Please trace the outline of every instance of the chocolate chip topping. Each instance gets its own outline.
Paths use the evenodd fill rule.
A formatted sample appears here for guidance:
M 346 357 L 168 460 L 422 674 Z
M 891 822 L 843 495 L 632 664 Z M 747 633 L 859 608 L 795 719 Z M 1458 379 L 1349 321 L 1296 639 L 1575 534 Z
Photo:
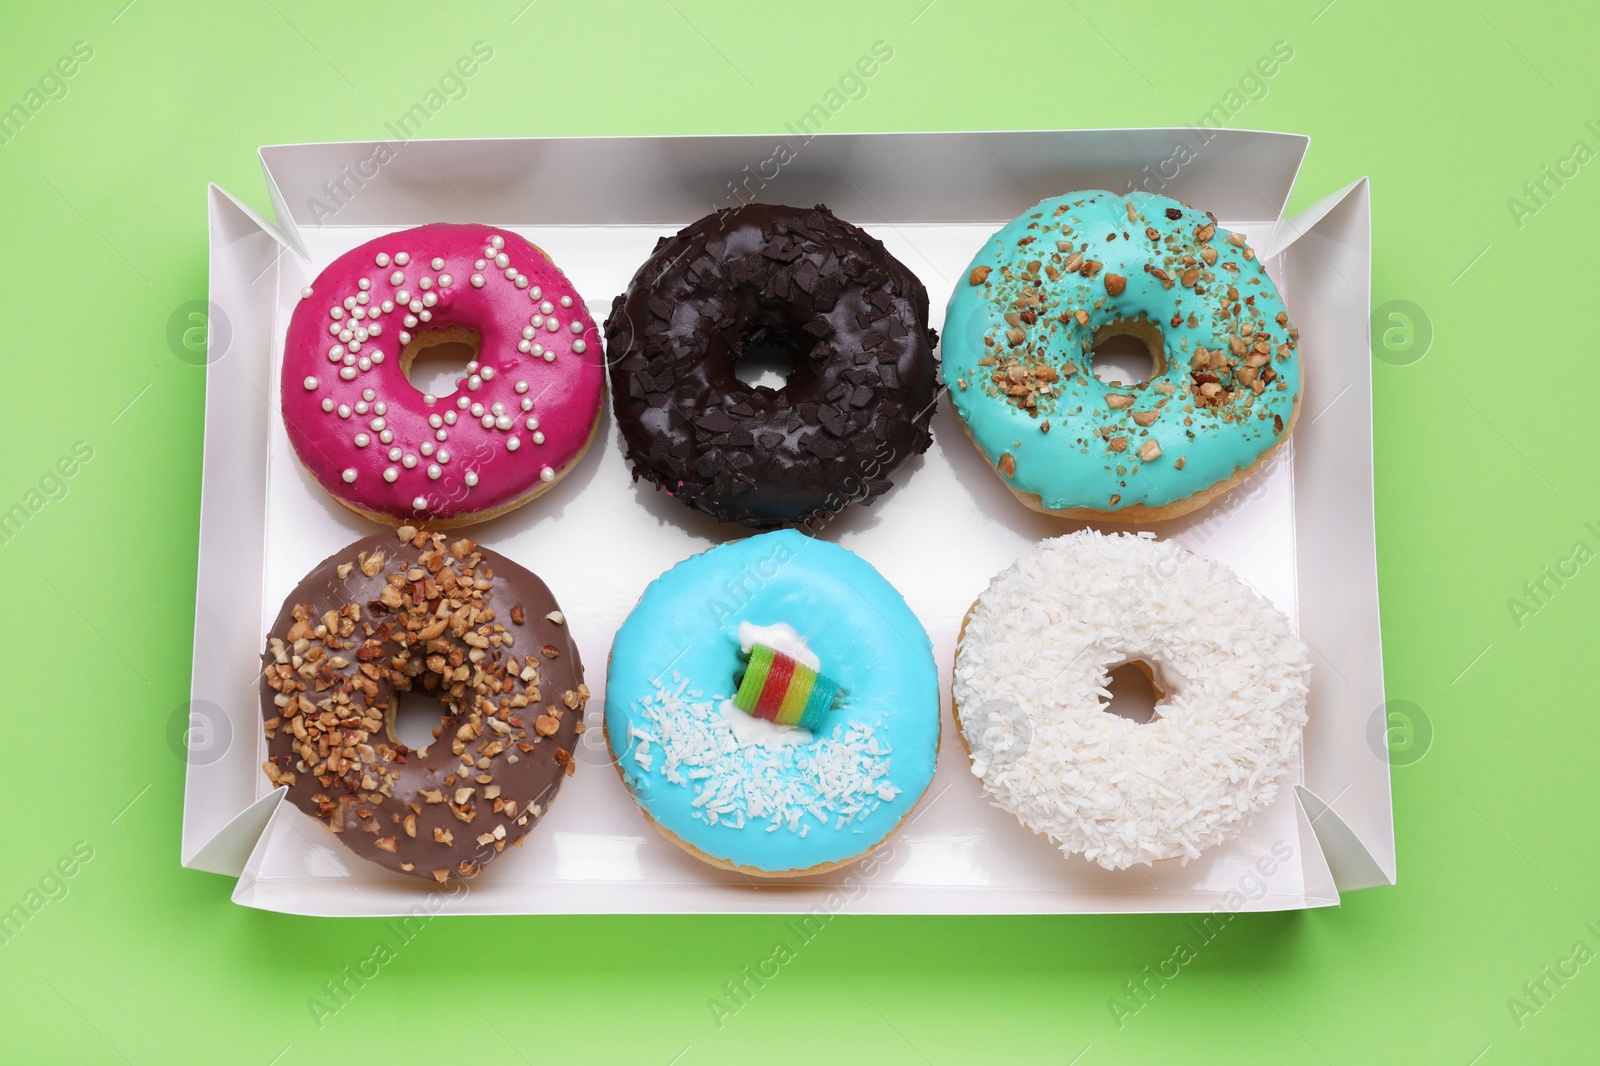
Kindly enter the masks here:
M 588 689 L 582 682 L 581 663 L 553 596 L 538 576 L 472 541 L 406 528 L 354 542 L 313 569 L 289 596 L 269 632 L 260 689 L 269 756 L 263 768 L 274 785 L 288 786 L 288 800 L 325 824 L 356 854 L 395 870 L 438 881 L 475 876 L 509 844 L 518 844 L 540 817 L 575 764 L 572 759 Z M 442 713 L 432 744 L 414 751 L 393 735 L 393 714 L 402 692 L 407 702 L 426 700 Z
M 616 415 L 633 472 L 701 511 L 759 529 L 801 522 L 887 492 L 894 468 L 929 446 L 936 374 L 926 289 L 877 239 L 826 210 L 751 204 L 715 212 L 661 242 L 615 303 L 605 326 Z M 778 390 L 742 383 L 733 370 L 747 346 L 779 347 L 794 355 L 795 369 Z

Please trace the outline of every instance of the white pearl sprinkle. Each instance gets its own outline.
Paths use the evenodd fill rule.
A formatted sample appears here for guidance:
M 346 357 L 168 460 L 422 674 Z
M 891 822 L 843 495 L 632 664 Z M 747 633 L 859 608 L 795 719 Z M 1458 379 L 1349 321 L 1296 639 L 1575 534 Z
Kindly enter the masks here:
M 314 292 L 310 286 L 306 286 L 301 291 L 301 298 L 306 299 L 310 298 Z
M 458 396 L 458 398 L 456 403 L 457 407 L 464 410 L 468 407 L 471 402 L 469 398 L 464 395 Z
M 522 334 L 523 338 L 531 341 L 536 336 L 536 331 L 532 325 L 523 328 Z
M 397 287 L 401 285 L 405 282 L 405 276 L 403 272 L 397 270 L 391 274 L 389 280 L 391 284 Z
M 495 249 L 500 249 L 504 247 L 504 239 L 498 234 L 496 235 L 492 235 L 490 239 L 490 245 Z
M 482 384 L 482 378 L 475 374 L 468 377 L 467 382 L 467 386 L 470 391 L 476 391 Z
M 369 290 L 371 286 L 371 281 L 367 278 L 364 277 L 358 280 L 358 288 L 363 291 Z
M 525 425 L 528 430 L 537 430 L 539 426 L 539 420 L 535 417 L 530 417 L 525 420 Z
M 545 441 L 545 435 L 541 432 L 535 432 L 532 437 L 534 445 L 542 445 Z
M 391 447 L 387 454 L 388 459 L 392 462 L 397 462 L 401 459 L 403 452 L 401 448 L 397 447 Z
M 524 397 L 520 403 L 521 409 L 524 411 L 530 411 L 533 406 L 533 399 L 530 397 Z
M 475 288 L 482 288 L 485 283 L 483 275 L 475 272 L 469 279 L 471 285 Z
M 420 453 L 424 456 L 431 456 L 435 449 L 434 443 L 430 441 L 423 441 L 419 448 Z
M 573 302 L 570 295 L 563 295 L 560 299 L 560 305 L 565 308 L 571 307 Z
M 379 268 L 386 267 L 390 264 L 391 260 L 388 253 L 381 252 L 376 255 L 375 262 Z
M 554 305 L 548 301 L 544 301 L 540 306 L 540 311 L 545 315 L 549 315 L 553 313 L 554 309 Z
M 481 271 L 487 268 L 487 264 L 486 260 L 479 258 L 474 265 L 474 269 Z
M 389 467 L 384 470 L 383 476 L 386 482 L 393 483 L 398 479 L 399 471 L 393 467 Z
M 353 439 L 353 442 L 357 448 L 365 448 L 369 446 L 370 442 L 370 437 L 365 433 L 357 433 Z
M 336 322 L 330 322 L 328 331 L 330 335 L 336 337 L 341 330 L 341 326 Z
M 519 394 L 527 393 L 528 389 L 528 383 L 524 380 L 518 380 L 514 386 L 514 391 Z
M 448 464 L 450 457 L 449 450 L 440 448 L 437 452 L 435 457 L 438 462 L 442 464 Z
M 382 417 L 374 417 L 370 423 L 370 428 L 375 432 L 384 430 L 387 426 L 386 419 Z
M 423 290 L 427 290 L 431 289 L 433 284 L 432 280 L 425 276 L 417 282 L 419 288 Z
M 581 339 L 573 341 L 572 349 L 574 353 L 581 354 L 585 352 L 587 346 L 585 341 Z
M 443 269 L 445 261 L 441 257 L 436 257 L 431 260 L 430 266 L 435 272 Z
M 432 317 L 431 311 L 424 310 L 419 313 L 420 320 L 425 323 L 431 321 Z
M 481 415 L 480 424 L 486 429 L 494 428 L 496 421 L 495 416 L 488 414 Z
M 497 416 L 505 414 L 506 410 L 504 404 L 500 402 L 496 402 L 489 406 L 489 411 L 493 414 Z
M 548 350 L 543 353 L 543 358 L 548 362 L 553 362 L 556 357 L 556 352 Z
M 574 321 L 570 323 L 570 331 L 576 334 L 582 334 L 584 331 L 584 325 L 579 321 Z
M 466 365 L 466 372 L 469 374 L 477 372 L 480 363 L 475 359 L 469 361 Z
M 374 411 L 378 416 L 386 415 L 387 411 L 387 406 L 385 402 L 379 400 L 374 407 Z
M 457 421 L 457 416 L 455 411 L 451 410 L 446 412 L 444 418 L 446 425 L 454 426 Z
M 343 306 L 345 310 L 353 310 L 357 305 L 356 297 L 352 296 L 353 297 L 347 297 L 343 302 Z
M 547 466 L 542 469 L 540 475 L 542 481 L 549 482 L 553 481 L 555 476 L 554 470 Z
M 381 308 L 384 313 L 391 313 L 395 307 L 394 301 L 386 299 L 380 304 Z
M 345 366 L 340 369 L 339 374 L 340 378 L 347 381 L 352 380 L 357 376 L 358 372 L 354 366 Z
M 470 409 L 471 415 L 475 418 L 481 417 L 483 415 L 485 408 L 481 403 L 472 403 Z
M 530 352 L 532 347 L 531 341 L 527 339 L 523 339 L 518 344 L 518 351 L 525 354 Z
M 432 480 L 437 480 L 442 474 L 442 468 L 436 464 L 430 464 L 427 469 L 427 476 Z
M 346 468 L 342 473 L 342 478 L 345 483 L 353 483 L 357 478 L 357 470 L 354 468 Z
M 515 452 L 520 446 L 520 438 L 513 436 L 507 439 L 506 447 L 508 451 Z
M 369 303 L 371 298 L 367 292 L 364 291 L 357 294 L 355 298 L 358 305 L 365 305 Z
M 509 258 L 505 253 L 501 252 L 494 257 L 495 267 L 503 269 L 507 267 L 509 263 Z
M 370 370 L 372 366 L 372 361 L 370 357 L 366 356 L 362 356 L 358 361 L 357 365 L 362 372 L 365 372 Z
M 474 471 L 468 471 L 464 476 L 463 480 L 468 487 L 475 487 L 478 483 L 478 474 Z
M 518 275 L 516 268 L 511 267 L 507 267 L 505 271 L 505 277 L 509 280 L 515 280 Z
M 425 307 L 420 299 L 413 299 L 408 303 L 408 308 L 412 314 L 419 315 Z
M 430 427 L 436 429 L 440 428 L 443 423 L 442 417 L 438 414 L 430 414 L 427 420 Z
M 385 357 L 383 352 L 374 350 L 371 354 L 371 362 L 376 365 L 383 363 Z
M 407 290 L 402 289 L 395 294 L 395 299 L 398 304 L 403 306 L 409 304 L 413 295 Z
M 414 328 L 418 325 L 418 320 L 414 314 L 409 313 L 403 318 L 403 324 L 409 329 Z
M 402 465 L 407 469 L 414 469 L 419 461 L 415 455 L 405 454 L 402 460 Z
M 426 510 L 427 506 L 427 501 L 425 497 L 421 496 L 417 496 L 412 501 L 414 509 L 419 510 Z
M 438 301 L 437 293 L 428 292 L 423 295 L 422 302 L 424 306 L 430 308 L 436 305 Z
M 373 401 L 375 398 L 375 392 L 371 387 L 363 389 L 362 398 L 368 401 Z
M 557 332 L 560 328 L 560 322 L 553 316 L 546 320 L 546 329 L 551 332 Z
M 394 438 L 392 431 L 385 429 L 379 433 L 379 441 L 383 444 L 388 445 L 392 443 Z
M 341 403 L 337 409 L 338 416 L 342 419 L 347 419 L 351 417 L 352 413 L 352 409 L 346 404 Z
M 402 347 L 410 343 L 412 336 L 408 331 L 401 331 L 398 338 L 399 342 Z
M 514 281 L 515 286 L 520 289 L 528 287 L 528 280 L 524 275 L 518 274 Z
M 491 418 L 491 416 L 484 416 L 490 418 L 495 429 L 503 431 L 508 431 L 513 428 L 514 423 L 510 417 L 502 415 L 497 418 Z
M 439 275 L 438 284 L 442 287 L 447 287 L 453 284 L 453 276 L 447 273 Z
M 448 439 L 448 432 L 442 428 L 436 431 L 435 437 L 438 441 L 442 442 Z
M 338 334 L 338 338 L 342 343 L 346 343 L 353 339 L 354 333 L 350 328 L 343 328 Z
M 314 391 L 318 386 L 318 380 L 313 376 L 307 376 L 303 382 L 304 388 L 308 391 Z
M 544 324 L 544 315 L 537 313 L 531 316 L 531 323 L 532 327 L 536 328 Z
M 542 297 L 542 291 L 540 287 L 534 286 L 529 291 L 529 295 L 532 300 L 536 302 L 540 301 Z
M 409 253 L 401 252 L 395 255 L 393 259 L 394 263 L 402 267 L 408 265 L 410 261 Z
M 330 398 L 324 398 L 321 404 L 323 411 L 331 413 L 334 409 L 334 401 Z
M 480 372 L 480 376 L 485 381 L 489 381 L 493 379 L 495 375 L 495 369 L 491 366 L 484 366 Z
M 358 401 L 355 405 L 355 412 L 359 415 L 365 415 L 369 409 L 368 402 L 364 401 Z

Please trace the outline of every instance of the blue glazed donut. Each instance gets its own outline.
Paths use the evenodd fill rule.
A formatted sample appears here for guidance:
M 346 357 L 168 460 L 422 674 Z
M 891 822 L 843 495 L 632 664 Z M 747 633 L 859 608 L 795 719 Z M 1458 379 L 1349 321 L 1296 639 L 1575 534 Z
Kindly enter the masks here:
M 1220 229 L 1214 217 L 1162 195 L 1087 191 L 1046 199 L 999 230 L 975 257 L 950 300 L 945 323 L 942 372 L 958 415 L 979 449 L 1017 497 L 1033 509 L 1065 517 L 1140 522 L 1176 517 L 1206 503 L 1250 475 L 1290 433 L 1302 397 L 1299 339 L 1277 290 L 1243 236 Z M 1091 370 L 1093 348 L 1118 333 L 1135 335 L 1149 347 L 1157 367 L 1151 379 L 1128 386 L 1102 383 Z
M 768 533 L 716 547 L 683 561 L 650 584 L 614 639 L 608 671 L 604 730 L 620 775 L 647 817 L 668 838 L 712 865 L 770 878 L 816 873 L 851 862 L 891 836 L 932 780 L 940 732 L 938 682 L 930 639 L 901 596 L 872 566 L 851 552 L 788 530 Z M 778 646 L 836 681 L 843 693 L 816 733 L 747 716 L 731 704 L 747 661 L 740 640 Z

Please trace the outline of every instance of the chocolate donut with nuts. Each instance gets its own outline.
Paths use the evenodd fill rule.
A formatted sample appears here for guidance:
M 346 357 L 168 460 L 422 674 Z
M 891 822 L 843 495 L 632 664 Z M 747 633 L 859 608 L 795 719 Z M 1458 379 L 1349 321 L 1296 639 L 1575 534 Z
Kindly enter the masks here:
M 518 845 L 549 807 L 563 780 L 576 769 L 572 756 L 588 694 L 577 650 L 553 594 L 538 576 L 472 541 L 405 527 L 355 542 L 317 565 L 288 596 L 267 637 L 260 691 L 268 754 L 263 770 L 295 806 L 327 825 L 350 850 L 387 868 L 440 882 L 476 876 L 509 845 Z M 400 694 L 408 700 L 436 700 L 442 716 L 427 748 L 411 749 L 394 732 Z
M 928 295 L 923 285 L 881 242 L 820 206 L 809 209 L 748 203 L 708 215 L 660 243 L 616 301 L 605 325 L 615 413 L 635 479 L 644 478 L 695 509 L 758 529 L 801 523 L 886 493 L 895 468 L 928 448 L 936 385 L 935 331 L 928 326 Z M 755 350 L 784 353 L 794 366 L 781 389 L 746 383 L 734 373 L 739 359 Z

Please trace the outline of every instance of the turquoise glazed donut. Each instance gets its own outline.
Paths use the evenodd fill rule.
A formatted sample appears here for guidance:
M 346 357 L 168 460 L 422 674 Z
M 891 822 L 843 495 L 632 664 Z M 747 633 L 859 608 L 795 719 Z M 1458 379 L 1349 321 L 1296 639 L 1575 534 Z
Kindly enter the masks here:
M 1084 191 L 1044 200 L 997 232 L 977 254 L 948 304 L 942 370 L 957 412 L 976 445 L 1016 496 L 1035 510 L 1071 518 L 1138 522 L 1172 518 L 1201 506 L 1248 476 L 1290 432 L 1302 397 L 1298 336 L 1278 292 L 1243 236 L 1219 228 L 1214 216 L 1158 194 Z M 1117 334 L 1144 340 L 1156 364 L 1152 378 L 1128 387 L 1101 382 L 1091 371 L 1094 347 Z
M 666 837 L 712 865 L 766 878 L 816 873 L 851 862 L 888 838 L 904 820 L 933 777 L 940 733 L 938 679 L 929 637 L 901 596 L 870 564 L 843 548 L 786 529 L 728 543 L 683 561 L 650 584 L 614 639 L 607 677 L 605 732 L 616 767 L 644 813 Z M 768 645 L 835 681 L 841 693 L 815 732 L 746 715 L 732 701 L 756 644 Z

